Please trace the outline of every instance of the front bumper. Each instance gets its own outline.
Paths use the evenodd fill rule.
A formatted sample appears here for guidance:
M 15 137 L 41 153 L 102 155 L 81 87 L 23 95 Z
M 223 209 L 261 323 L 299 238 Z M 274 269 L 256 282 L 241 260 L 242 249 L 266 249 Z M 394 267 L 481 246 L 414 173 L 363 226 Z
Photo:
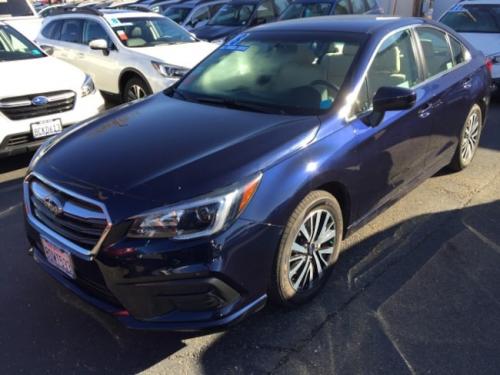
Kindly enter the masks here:
M 69 111 L 40 117 L 36 117 L 23 120 L 11 120 L 4 116 L 0 112 L 0 157 L 4 157 L 36 150 L 47 138 L 34 139 L 31 133 L 31 124 L 38 122 L 55 119 L 60 119 L 64 128 L 85 120 L 98 114 L 104 109 L 105 103 L 100 93 L 97 90 L 95 93 L 84 98 L 77 98 L 73 109 Z
M 35 228 L 28 214 L 26 222 L 27 233 L 36 262 L 58 281 L 89 303 L 102 310 L 113 315 L 129 328 L 181 331 L 193 331 L 223 328 L 236 322 L 264 306 L 274 256 L 282 231 L 281 227 L 259 224 L 240 219 L 217 238 L 185 242 L 165 240 L 149 241 L 122 239 L 103 246 L 95 256 L 87 258 L 75 253 L 46 231 L 42 233 Z M 73 280 L 48 263 L 42 249 L 41 236 L 71 254 L 77 278 Z M 125 230 L 123 223 L 112 227 L 108 236 L 114 238 Z

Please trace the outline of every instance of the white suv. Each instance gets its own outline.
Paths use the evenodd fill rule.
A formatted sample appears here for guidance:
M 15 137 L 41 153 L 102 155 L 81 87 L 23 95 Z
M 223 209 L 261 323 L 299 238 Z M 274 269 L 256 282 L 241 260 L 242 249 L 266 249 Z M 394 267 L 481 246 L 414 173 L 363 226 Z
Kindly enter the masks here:
M 7 24 L 0 22 L 0 75 L 1 79 L 0 92 L 0 157 L 33 150 L 46 138 L 62 131 L 64 127 L 83 121 L 99 113 L 104 108 L 104 100 L 94 86 L 92 79 L 81 71 L 66 63 L 48 56 L 25 37 Z
M 47 17 L 37 40 L 44 50 L 53 51 L 53 55 L 73 64 L 92 76 L 98 89 L 107 94 L 119 95 L 125 103 L 162 90 L 171 85 L 213 51 L 217 45 L 197 40 L 194 36 L 168 18 L 154 13 L 122 10 L 74 8 L 60 15 Z

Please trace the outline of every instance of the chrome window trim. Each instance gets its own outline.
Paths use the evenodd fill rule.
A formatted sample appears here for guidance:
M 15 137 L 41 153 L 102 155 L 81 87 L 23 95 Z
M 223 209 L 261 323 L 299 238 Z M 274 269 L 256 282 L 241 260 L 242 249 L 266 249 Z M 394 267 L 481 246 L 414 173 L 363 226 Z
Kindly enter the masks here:
M 50 181 L 36 172 L 32 172 L 25 177 L 23 184 L 24 198 L 24 203 L 28 222 L 38 231 L 41 237 L 46 237 L 64 250 L 68 250 L 74 255 L 86 260 L 92 260 L 99 251 L 112 226 L 112 222 L 105 205 L 101 202 L 89 198 L 64 188 L 57 184 Z M 99 207 L 102 211 L 105 217 L 107 224 L 101 236 L 95 246 L 90 250 L 81 247 L 49 228 L 38 220 L 32 213 L 30 197 L 31 196 L 30 183 L 34 177 L 47 185 L 77 199 Z
M 368 72 L 372 65 L 374 60 L 382 45 L 388 38 L 400 32 L 407 30 L 416 35 L 416 41 L 418 44 L 418 48 L 422 49 L 418 37 L 417 28 L 432 28 L 449 35 L 449 33 L 433 25 L 427 24 L 412 24 L 414 25 L 409 25 L 393 30 L 387 34 L 380 40 L 365 69 L 361 78 L 357 83 L 355 88 L 350 95 L 353 98 L 351 103 L 345 104 L 350 107 L 344 119 L 345 123 L 349 124 L 365 114 L 369 113 L 370 110 L 361 112 L 356 114 L 352 114 L 353 109 L 353 105 L 360 94 L 360 91 L 367 76 Z M 455 65 L 450 69 L 425 79 L 421 82 L 410 88 L 413 89 L 417 89 L 422 86 L 442 77 L 442 76 L 460 68 L 471 61 L 471 54 L 467 47 L 459 40 L 455 38 L 464 48 L 466 53 L 466 61 L 457 65 Z M 449 48 L 451 52 L 451 48 L 448 41 Z

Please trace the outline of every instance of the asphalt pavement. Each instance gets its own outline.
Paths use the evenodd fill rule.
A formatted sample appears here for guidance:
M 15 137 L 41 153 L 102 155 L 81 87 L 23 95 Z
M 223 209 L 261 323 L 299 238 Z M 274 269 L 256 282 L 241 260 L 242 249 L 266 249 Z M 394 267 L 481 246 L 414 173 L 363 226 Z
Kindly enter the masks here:
M 0 374 L 33 373 L 117 373 L 175 374 L 192 373 L 220 374 L 233 373 L 335 374 L 421 374 L 491 374 L 500 372 L 500 229 L 500 104 L 495 104 L 491 110 L 479 151 L 472 165 L 461 173 L 440 172 L 348 239 L 332 278 L 318 298 L 308 305 L 289 312 L 270 306 L 228 331 L 204 335 L 133 331 L 125 329 L 111 317 L 87 305 L 47 276 L 27 254 L 28 245 L 23 232 L 21 196 L 21 183 L 30 155 L 0 160 L 0 364 Z

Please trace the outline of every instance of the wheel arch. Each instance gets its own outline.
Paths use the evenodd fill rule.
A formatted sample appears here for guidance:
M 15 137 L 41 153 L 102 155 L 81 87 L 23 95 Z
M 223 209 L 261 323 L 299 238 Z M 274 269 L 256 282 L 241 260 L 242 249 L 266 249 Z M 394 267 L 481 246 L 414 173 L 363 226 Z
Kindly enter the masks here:
M 123 95 L 123 91 L 127 82 L 133 77 L 137 77 L 144 81 L 148 88 L 151 93 L 152 91 L 151 87 L 146 77 L 138 70 L 134 68 L 126 68 L 120 73 L 119 80 L 119 91 L 120 95 Z

